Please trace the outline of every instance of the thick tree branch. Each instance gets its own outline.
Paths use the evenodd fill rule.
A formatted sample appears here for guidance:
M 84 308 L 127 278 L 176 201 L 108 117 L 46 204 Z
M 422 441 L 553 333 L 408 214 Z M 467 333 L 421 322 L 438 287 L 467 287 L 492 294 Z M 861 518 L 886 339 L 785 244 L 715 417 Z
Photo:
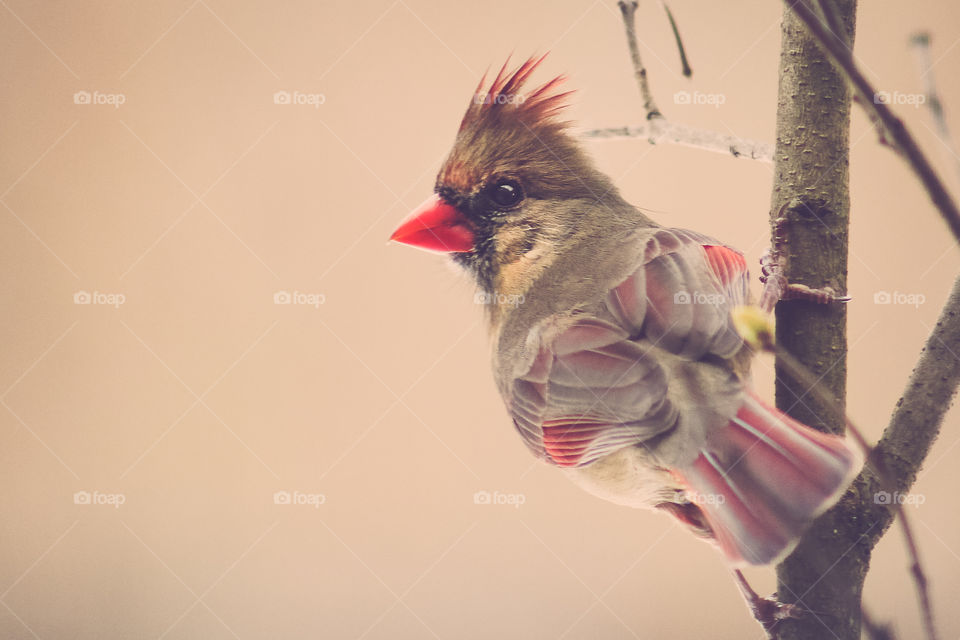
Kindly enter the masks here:
M 819 289 L 828 287 L 842 295 L 846 292 L 848 226 L 849 222 L 849 125 L 851 100 L 845 78 L 835 69 L 804 25 L 788 7 L 783 14 L 771 224 L 782 232 L 781 269 L 789 282 Z M 784 620 L 778 630 L 784 640 L 819 640 L 825 637 L 859 640 L 861 591 L 870 556 L 857 523 L 851 522 L 844 510 L 857 503 L 849 495 L 815 522 L 791 555 L 777 567 L 779 600 L 814 612 L 800 619 Z M 846 306 L 798 301 L 783 301 L 776 308 L 776 342 L 815 374 L 821 386 L 843 410 L 846 393 Z M 828 432 L 841 433 L 845 419 L 817 397 L 777 358 L 776 405 L 803 423 Z M 846 34 L 846 42 L 853 43 L 856 0 L 837 2 L 835 19 Z
M 796 592 L 815 575 L 817 547 L 829 557 L 839 549 L 822 536 L 830 531 L 844 533 L 838 538 L 850 544 L 828 569 L 829 575 L 820 575 L 807 591 L 823 591 L 823 583 L 847 587 L 833 593 L 844 606 L 836 611 L 837 626 L 830 626 L 832 632 L 842 639 L 859 637 L 858 604 L 871 550 L 892 521 L 897 494 L 906 494 L 937 435 L 943 418 L 960 381 L 960 368 L 955 354 L 960 352 L 960 278 L 912 376 L 911 381 L 871 459 L 873 469 L 867 467 L 839 505 L 819 519 L 793 555 L 778 570 L 782 598 L 789 601 L 791 593 L 809 605 L 808 596 Z M 856 67 L 851 50 L 855 6 L 818 0 L 829 29 L 803 0 L 787 0 L 788 11 L 784 19 L 783 56 L 789 48 L 787 20 L 793 20 L 806 26 L 806 38 L 819 44 L 860 95 L 860 103 L 880 125 L 923 183 L 935 204 L 959 239 L 960 219 L 953 201 L 902 122 L 894 116 Z M 936 638 L 925 577 L 920 567 L 915 541 L 906 520 L 902 519 L 928 638 Z M 784 638 L 816 638 L 823 632 L 812 625 L 787 620 L 783 628 Z M 801 340 L 791 351 L 801 356 L 809 356 L 810 340 Z M 837 399 L 843 399 L 843 393 L 828 386 Z M 837 525 L 853 523 L 860 525 L 841 529 Z M 778 117 L 778 144 L 782 125 Z M 778 339 L 782 330 L 778 313 Z M 871 634 L 879 630 L 870 623 Z M 781 99 L 784 87 L 781 74 Z M 842 32 L 849 28 L 849 38 Z

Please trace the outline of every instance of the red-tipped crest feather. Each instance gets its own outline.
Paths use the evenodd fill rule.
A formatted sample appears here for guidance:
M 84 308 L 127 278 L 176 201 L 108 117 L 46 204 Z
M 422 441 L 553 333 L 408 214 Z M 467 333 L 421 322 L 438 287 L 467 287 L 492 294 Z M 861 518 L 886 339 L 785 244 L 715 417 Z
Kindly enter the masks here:
M 567 130 L 569 123 L 558 117 L 570 93 L 557 90 L 565 78 L 558 76 L 538 86 L 527 86 L 534 72 L 547 56 L 533 56 L 518 66 L 512 67 L 509 58 L 500 68 L 489 84 L 482 80 L 471 100 L 460 125 L 456 141 L 438 175 L 437 186 L 465 196 L 474 193 L 493 177 L 509 177 L 520 181 L 527 196 L 559 198 L 576 198 L 598 193 L 612 193 L 613 186 L 606 177 L 596 171 L 587 155 Z
M 547 123 L 566 106 L 565 100 L 573 91 L 558 93 L 553 92 L 566 78 L 562 75 L 554 78 L 525 95 L 521 93 L 523 87 L 536 68 L 543 62 L 547 54 L 531 57 L 513 71 L 508 73 L 509 58 L 504 63 L 485 92 L 483 88 L 487 74 L 483 76 L 460 126 L 461 130 L 479 122 L 487 117 L 496 117 L 505 113 L 510 113 L 530 126 Z M 552 122 L 562 127 L 563 123 Z

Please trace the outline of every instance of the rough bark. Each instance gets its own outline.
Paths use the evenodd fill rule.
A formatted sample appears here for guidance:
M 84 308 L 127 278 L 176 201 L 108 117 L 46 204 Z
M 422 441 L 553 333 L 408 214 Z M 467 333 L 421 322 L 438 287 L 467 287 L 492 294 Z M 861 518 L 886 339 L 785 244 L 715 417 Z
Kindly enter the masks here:
M 874 452 L 894 483 L 893 490 L 903 493 L 910 489 L 920 468 L 939 432 L 942 421 L 960 384 L 960 278 L 958 278 L 931 334 L 901 398 L 898 402 L 890 422 Z M 868 507 L 888 520 L 890 510 L 871 501 Z
M 779 225 L 783 232 L 782 265 L 788 281 L 816 288 L 830 287 L 840 294 L 846 293 L 847 248 L 849 217 L 849 127 L 851 98 L 846 81 L 823 53 L 820 46 L 788 6 L 783 15 L 772 216 L 786 219 Z M 852 640 L 860 638 L 860 603 L 863 581 L 868 568 L 870 546 L 856 517 L 857 499 L 852 491 L 833 509 L 817 520 L 792 554 L 777 567 L 778 597 L 784 603 L 795 603 L 811 612 L 802 618 L 784 621 L 777 630 L 784 640 L 819 640 L 825 637 Z M 820 379 L 820 383 L 844 406 L 846 379 L 846 310 L 842 304 L 823 304 L 796 300 L 780 302 L 776 311 L 776 337 L 778 344 L 796 357 Z M 828 432 L 842 432 L 844 419 L 821 404 L 778 366 L 776 392 L 777 406 L 804 423 Z M 837 14 L 852 44 L 856 9 L 855 0 L 836 1 Z

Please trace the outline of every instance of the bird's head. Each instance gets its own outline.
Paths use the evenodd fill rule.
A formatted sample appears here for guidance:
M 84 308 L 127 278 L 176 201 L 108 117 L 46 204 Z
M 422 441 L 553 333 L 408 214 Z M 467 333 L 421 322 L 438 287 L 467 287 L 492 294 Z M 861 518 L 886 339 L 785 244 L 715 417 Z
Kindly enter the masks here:
M 609 179 L 598 171 L 558 117 L 570 92 L 557 91 L 564 78 L 560 76 L 524 94 L 523 86 L 544 57 L 532 58 L 510 72 L 505 63 L 488 88 L 482 79 L 463 119 L 453 147 L 438 174 L 433 195 L 417 209 L 396 229 L 391 239 L 430 250 L 448 253 L 474 275 L 480 287 L 488 293 L 519 288 L 503 281 L 527 278 L 581 226 L 590 222 L 588 212 L 603 208 L 596 205 L 622 201 Z

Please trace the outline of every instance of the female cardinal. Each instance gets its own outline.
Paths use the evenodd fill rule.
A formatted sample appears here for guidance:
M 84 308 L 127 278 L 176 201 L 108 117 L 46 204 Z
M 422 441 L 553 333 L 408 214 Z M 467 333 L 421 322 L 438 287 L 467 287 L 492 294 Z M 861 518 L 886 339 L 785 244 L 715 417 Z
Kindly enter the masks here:
M 462 122 L 454 145 L 437 178 L 434 194 L 392 233 L 392 240 L 449 254 L 472 274 L 487 300 L 494 345 L 493 368 L 498 388 L 519 434 L 535 455 L 558 467 L 589 492 L 621 504 L 659 508 L 677 517 L 699 535 L 716 543 L 733 565 L 773 563 L 790 552 L 808 523 L 836 501 L 853 476 L 855 457 L 843 440 L 808 428 L 764 403 L 750 390 L 747 377 L 751 351 L 732 326 L 731 308 L 748 303 L 748 274 L 742 253 L 697 232 L 662 227 L 624 200 L 608 177 L 598 171 L 557 117 L 568 93 L 556 93 L 559 77 L 524 95 L 519 92 L 542 58 L 529 60 L 509 74 L 504 66 L 484 93 L 482 80 Z

